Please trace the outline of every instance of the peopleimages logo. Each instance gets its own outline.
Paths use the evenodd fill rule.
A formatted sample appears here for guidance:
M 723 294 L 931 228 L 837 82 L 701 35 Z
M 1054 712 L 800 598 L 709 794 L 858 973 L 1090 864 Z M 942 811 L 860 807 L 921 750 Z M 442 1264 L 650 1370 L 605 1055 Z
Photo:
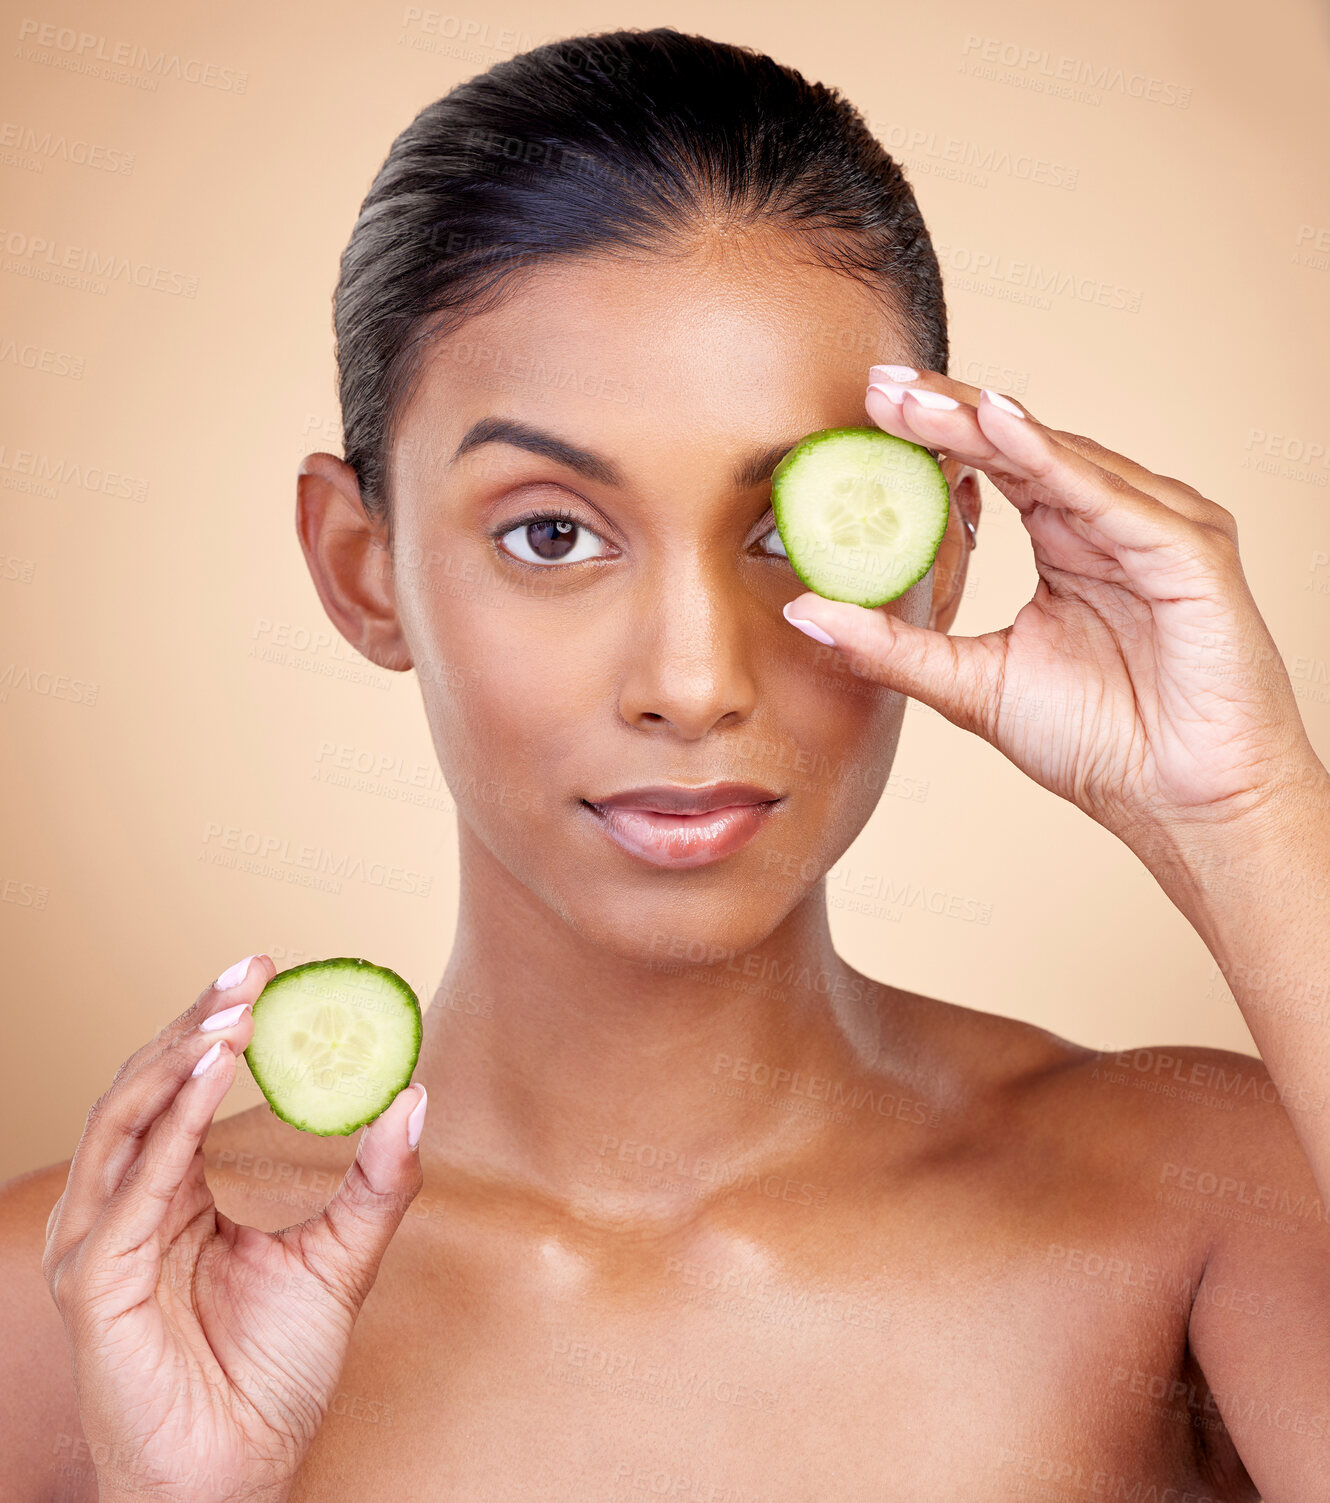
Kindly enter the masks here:
M 19 368 L 77 380 L 82 379 L 85 368 L 85 358 L 32 343 L 19 344 L 17 340 L 7 335 L 0 334 L 0 364 L 7 363 Z
M 950 289 L 957 284 L 966 290 L 983 292 L 1017 301 L 1029 301 L 1042 308 L 1051 308 L 1050 297 L 1063 296 L 1082 302 L 1134 313 L 1140 310 L 1142 294 L 1140 289 L 1126 287 L 1065 268 L 1007 256 L 990 250 L 951 245 L 935 240 L 934 248 Z
M 105 76 L 105 66 L 148 75 L 153 90 L 162 78 L 172 78 L 225 92 L 243 94 L 247 91 L 248 73 L 128 40 L 113 40 L 106 35 L 25 17 L 19 22 L 19 35 L 21 60 L 52 64 L 73 71 Z
M 45 160 L 61 160 L 72 164 L 116 174 L 132 174 L 136 158 L 135 154 L 76 137 L 72 139 L 62 134 L 12 121 L 2 121 L 0 125 L 0 147 L 25 155 L 37 162 L 37 171 L 42 169 Z
M 214 865 L 338 893 L 344 881 L 359 881 L 369 886 L 426 898 L 431 888 L 432 877 L 398 865 L 289 838 L 285 836 L 217 822 L 207 822 L 199 859 Z
M 106 283 L 123 282 L 143 289 L 193 299 L 198 289 L 198 277 L 171 268 L 154 265 L 112 250 L 65 244 L 18 230 L 0 228 L 0 250 L 6 258 L 3 270 L 57 283 L 68 281 L 60 273 L 72 273 L 89 280 L 85 290 L 104 292 Z
M 985 186 L 989 175 L 1004 175 L 1036 184 L 1070 190 L 1077 186 L 1079 170 L 1058 161 L 942 133 L 932 129 L 875 121 L 869 127 L 896 158 L 916 169 Z
M 117 499 L 147 500 L 148 482 L 99 465 L 90 465 L 51 456 L 34 450 L 14 449 L 0 442 L 0 487 L 28 491 L 36 487 L 48 487 L 51 495 L 57 494 L 60 486 L 71 486 Z
M 962 50 L 962 70 L 978 77 L 998 76 L 999 81 L 1014 82 L 1018 77 L 1039 90 L 1054 93 L 1087 90 L 1086 102 L 1098 103 L 1098 94 L 1112 94 L 1181 109 L 1190 107 L 1192 88 L 1142 71 L 1063 54 L 999 38 L 967 34 Z M 1008 70 L 1007 78 L 995 74 L 996 66 Z

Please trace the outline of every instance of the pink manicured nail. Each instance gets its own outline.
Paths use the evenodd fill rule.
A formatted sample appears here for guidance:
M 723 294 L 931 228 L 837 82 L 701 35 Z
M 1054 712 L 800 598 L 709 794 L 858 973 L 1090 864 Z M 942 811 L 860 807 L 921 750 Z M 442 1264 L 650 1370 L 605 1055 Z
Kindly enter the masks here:
M 869 384 L 868 390 L 879 392 L 896 405 L 902 405 L 907 388 L 880 382 L 874 382 Z
M 220 991 L 230 989 L 242 983 L 246 976 L 249 964 L 255 957 L 251 955 L 227 968 L 214 982 L 214 989 Z
M 1022 418 L 1026 418 L 1026 414 L 1014 403 L 1001 394 L 984 387 L 981 391 L 984 397 L 1003 410 Z
M 836 646 L 835 640 L 816 624 L 804 618 L 798 618 L 788 614 L 788 605 L 782 608 L 782 612 L 788 622 L 803 632 L 811 638 L 825 645 Z
M 924 388 L 907 388 L 906 393 L 925 407 L 939 409 L 956 409 L 960 404 L 957 400 L 945 394 L 931 391 Z
M 417 1083 L 422 1096 L 419 1102 L 412 1110 L 407 1119 L 407 1134 L 408 1146 L 414 1149 L 419 1141 L 425 1120 L 427 1105 L 427 1092 L 423 1084 Z
M 238 1004 L 209 1016 L 202 1021 L 199 1026 L 200 1031 L 212 1031 L 228 1027 L 237 1022 L 251 1004 L 247 1003 Z
M 199 1060 L 191 1073 L 195 1077 L 202 1075 L 218 1058 L 222 1049 L 224 1040 L 217 1040 Z
M 898 382 L 905 382 L 914 380 L 918 378 L 919 372 L 908 366 L 890 365 L 875 365 L 870 368 L 870 377 L 885 376 L 889 381 Z

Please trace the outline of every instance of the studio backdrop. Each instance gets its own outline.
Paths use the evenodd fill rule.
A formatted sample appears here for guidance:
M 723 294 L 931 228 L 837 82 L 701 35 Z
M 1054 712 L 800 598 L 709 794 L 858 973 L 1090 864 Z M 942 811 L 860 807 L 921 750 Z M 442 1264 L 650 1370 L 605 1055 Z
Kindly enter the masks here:
M 0 1177 L 66 1157 L 117 1066 L 237 956 L 265 950 L 280 967 L 332 955 L 365 955 L 394 966 L 428 1001 L 446 964 L 456 911 L 455 809 L 431 748 L 415 677 L 373 667 L 334 632 L 317 599 L 294 533 L 295 469 L 308 451 L 341 453 L 330 315 L 339 254 L 386 148 L 422 106 L 503 58 L 561 35 L 659 24 L 752 46 L 847 94 L 906 170 L 930 228 L 945 278 L 955 377 L 1018 397 L 1037 415 L 1189 483 L 1237 515 L 1246 574 L 1289 670 L 1316 751 L 1330 758 L 1330 422 L 1325 331 L 1330 328 L 1330 24 L 1324 4 L 1129 0 L 1115 6 L 829 3 L 461 0 L 454 10 L 393 0 L 243 0 L 225 7 L 61 0 L 7 11 L 0 68 L 0 715 L 5 809 L 0 828 L 0 929 L 7 1001 Z M 1197 1043 L 1256 1053 L 1224 979 L 1193 930 L 1126 846 L 973 737 L 912 701 L 889 784 L 873 818 L 826 879 L 834 937 L 847 959 L 872 976 L 943 999 L 1028 1020 L 1098 1048 Z M 970 635 L 1010 623 L 1036 581 L 1028 540 L 1012 506 L 985 481 L 983 517 L 955 632 Z M 808 349 L 847 340 L 867 368 L 884 356 L 861 331 L 808 323 Z M 260 1100 L 242 1070 L 220 1117 Z M 650 371 L 637 389 L 605 391 L 605 400 L 650 401 Z M 595 382 L 595 372 L 543 370 L 533 380 Z

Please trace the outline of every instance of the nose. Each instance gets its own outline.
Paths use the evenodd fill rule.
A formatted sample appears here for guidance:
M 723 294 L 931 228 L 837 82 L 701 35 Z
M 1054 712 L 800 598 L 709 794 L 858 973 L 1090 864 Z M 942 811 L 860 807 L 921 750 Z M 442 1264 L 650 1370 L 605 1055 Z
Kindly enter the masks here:
M 772 609 L 719 560 L 700 551 L 683 560 L 673 556 L 668 566 L 645 570 L 627 607 L 622 643 L 619 712 L 624 721 L 634 728 L 671 732 L 682 740 L 698 740 L 715 729 L 741 725 L 752 715 L 758 692 L 752 668 L 762 618 Z

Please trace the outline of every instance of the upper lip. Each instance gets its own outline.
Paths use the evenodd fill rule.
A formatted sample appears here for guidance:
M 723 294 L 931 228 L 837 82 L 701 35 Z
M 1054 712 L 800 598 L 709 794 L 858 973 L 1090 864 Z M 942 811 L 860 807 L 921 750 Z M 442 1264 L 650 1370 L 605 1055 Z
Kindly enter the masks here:
M 782 797 L 769 789 L 743 782 L 722 782 L 709 785 L 690 787 L 685 785 L 669 784 L 644 786 L 588 801 L 597 807 L 624 807 L 667 813 L 687 814 L 704 813 L 720 808 L 769 802 Z

